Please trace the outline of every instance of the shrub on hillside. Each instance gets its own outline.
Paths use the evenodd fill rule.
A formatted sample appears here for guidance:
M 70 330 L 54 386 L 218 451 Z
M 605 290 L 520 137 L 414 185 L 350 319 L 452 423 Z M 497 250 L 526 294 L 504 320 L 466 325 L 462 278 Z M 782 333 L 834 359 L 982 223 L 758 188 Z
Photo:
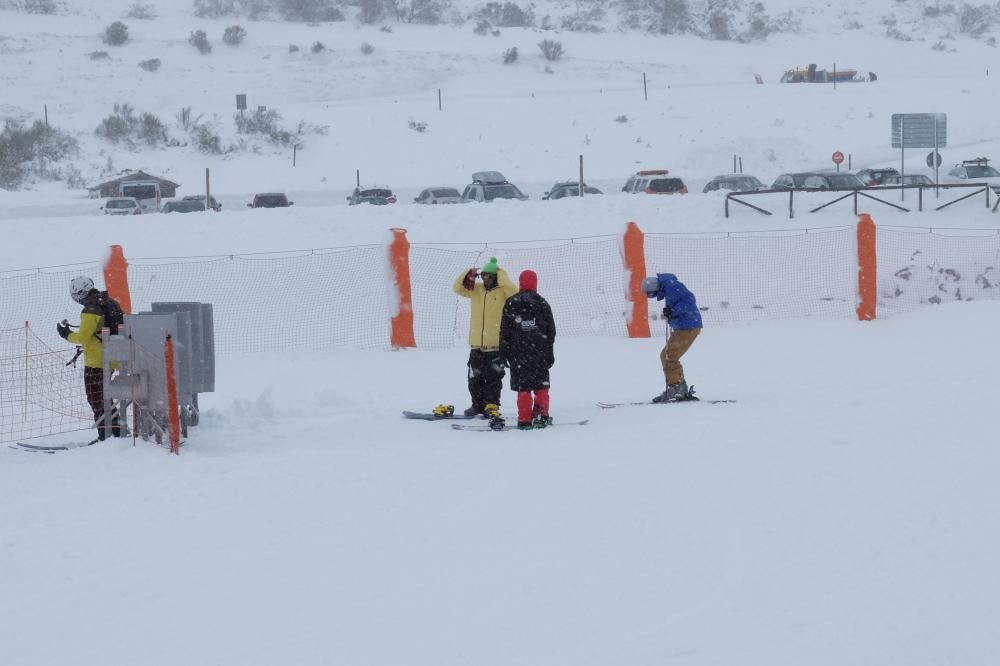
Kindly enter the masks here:
M 279 124 L 281 117 L 276 110 L 258 109 L 252 113 L 236 114 L 234 120 L 237 131 L 242 134 L 259 135 L 278 145 L 289 146 L 299 138 L 291 132 L 282 128 Z
M 518 51 L 517 47 L 509 47 L 503 54 L 503 64 L 512 64 L 516 62 L 518 58 Z
M 127 42 L 129 38 L 127 26 L 119 20 L 106 27 L 102 39 L 105 43 L 114 46 L 122 45 Z
M 138 66 L 145 71 L 154 72 L 158 70 L 161 64 L 161 60 L 155 58 L 144 60 L 139 62 Z
M 155 8 L 152 4 L 145 4 L 138 0 L 126 10 L 125 15 L 126 18 L 141 20 L 153 20 L 157 16 Z
M 489 2 L 474 13 L 474 17 L 482 21 L 487 21 L 493 25 L 503 27 L 531 27 L 534 23 L 534 14 L 531 7 L 524 9 L 512 2 Z
M 95 131 L 96 135 L 115 144 L 123 144 L 129 147 L 134 147 L 140 142 L 150 146 L 154 146 L 168 142 L 166 127 L 160 119 L 151 113 L 144 113 L 136 115 L 134 107 L 126 103 L 114 105 L 113 112 L 103 119 Z
M 58 6 L 55 0 L 22 0 L 19 7 L 16 3 L 12 9 L 21 9 L 27 13 L 34 14 L 53 15 L 58 13 Z M 1 2 L 0 8 L 5 8 Z
M 362 54 L 366 55 L 370 55 L 375 51 L 375 47 L 369 43 L 363 42 L 360 48 Z
M 450 7 L 450 0 L 385 0 L 388 7 L 397 20 L 403 22 L 430 25 L 436 25 L 443 22 L 445 14 Z
M 330 0 L 274 0 L 273 4 L 281 17 L 286 20 L 295 21 L 341 21 L 345 19 L 343 12 Z
M 479 20 L 473 30 L 474 34 L 484 36 L 489 33 L 492 27 L 488 21 L 484 20 Z
M 576 32 L 601 33 L 605 31 L 605 24 L 607 20 L 607 12 L 602 6 L 595 6 L 589 9 L 577 12 L 561 18 L 560 25 L 561 29 Z
M 211 154 L 221 154 L 223 150 L 221 138 L 208 124 L 196 123 L 192 128 L 190 133 L 195 146 L 200 152 Z
M 408 123 L 409 128 L 419 133 L 425 133 L 428 126 L 427 122 L 423 121 L 415 121 L 411 119 Z
M 317 54 L 327 49 L 326 48 L 325 44 L 319 41 L 315 41 L 311 48 L 312 53 Z
M 110 57 L 107 51 L 94 51 L 87 54 L 91 60 L 95 60 L 106 59 Z
M 763 4 L 759 2 L 751 2 L 746 9 L 745 20 L 746 28 L 737 35 L 737 41 L 746 43 L 764 40 L 771 34 L 785 32 L 795 32 L 799 30 L 801 22 L 795 15 L 789 12 L 775 17 L 768 15 Z
M 15 189 L 33 174 L 52 174 L 51 164 L 77 153 L 78 147 L 76 140 L 66 134 L 47 125 L 41 121 L 36 121 L 29 127 L 25 127 L 19 122 L 8 120 L 0 134 L 0 188 Z
M 205 54 L 212 52 L 212 46 L 208 40 L 207 35 L 202 29 L 191 32 L 188 40 L 190 44 L 196 47 L 200 53 Z
M 289 53 L 294 53 L 299 51 L 300 50 L 298 46 L 294 44 L 290 44 L 288 48 Z
M 247 34 L 245 29 L 238 25 L 234 25 L 226 28 L 222 38 L 223 42 L 231 46 L 235 46 L 241 44 L 245 39 Z
M 194 13 L 197 17 L 204 18 L 217 18 L 234 15 L 236 14 L 236 4 L 234 0 L 194 0 Z
M 959 8 L 957 20 L 959 31 L 977 37 L 981 36 L 990 29 L 993 24 L 997 19 L 995 10 L 990 5 L 982 5 L 976 6 L 964 4 Z
M 384 0 L 360 0 L 359 5 L 360 10 L 358 17 L 362 23 L 370 25 L 375 23 L 382 19 L 385 13 L 385 4 Z
M 545 59 L 552 62 L 560 60 L 564 53 L 564 50 L 561 42 L 553 40 L 546 39 L 541 41 L 538 45 Z

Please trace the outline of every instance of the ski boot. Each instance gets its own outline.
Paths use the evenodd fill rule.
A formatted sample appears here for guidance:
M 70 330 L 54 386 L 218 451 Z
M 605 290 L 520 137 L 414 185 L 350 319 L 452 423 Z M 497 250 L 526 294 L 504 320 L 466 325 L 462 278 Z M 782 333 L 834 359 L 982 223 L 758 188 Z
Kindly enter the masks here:
M 432 411 L 433 415 L 438 418 L 445 418 L 450 417 L 454 415 L 454 406 L 450 405 L 438 404 Z
M 467 417 L 472 417 L 478 415 L 482 413 L 482 411 L 473 405 L 465 409 L 462 413 Z
M 542 413 L 540 409 L 536 406 L 533 411 L 534 411 L 532 426 L 537 429 L 541 429 L 553 424 L 553 419 L 548 415 Z
M 519 421 L 517 424 L 517 430 L 530 430 L 535 427 L 532 421 Z
M 489 420 L 489 427 L 494 430 L 505 430 L 505 422 L 500 412 L 498 405 L 490 403 L 485 406 L 483 413 Z
M 667 384 L 664 392 L 652 399 L 653 403 L 675 402 L 689 399 L 691 395 L 689 391 L 686 382 L 671 384 Z

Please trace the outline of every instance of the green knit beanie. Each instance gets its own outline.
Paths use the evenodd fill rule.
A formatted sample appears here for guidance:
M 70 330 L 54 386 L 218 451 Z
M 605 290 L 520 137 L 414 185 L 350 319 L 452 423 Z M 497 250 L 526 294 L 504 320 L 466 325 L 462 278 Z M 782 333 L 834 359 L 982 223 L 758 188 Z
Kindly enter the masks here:
M 498 271 L 498 263 L 496 257 L 491 257 L 489 261 L 483 267 L 480 272 L 483 273 L 491 273 L 496 274 Z

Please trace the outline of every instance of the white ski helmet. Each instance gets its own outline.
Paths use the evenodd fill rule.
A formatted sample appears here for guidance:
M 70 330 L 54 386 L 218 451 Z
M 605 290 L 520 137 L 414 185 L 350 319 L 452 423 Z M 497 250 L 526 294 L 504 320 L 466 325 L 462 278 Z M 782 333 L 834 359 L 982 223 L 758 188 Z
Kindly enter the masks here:
M 649 296 L 655 296 L 660 290 L 659 280 L 654 276 L 648 276 L 643 279 L 641 289 Z
M 71 280 L 70 287 L 70 293 L 73 300 L 79 303 L 85 297 L 95 288 L 94 282 L 90 277 L 80 276 Z

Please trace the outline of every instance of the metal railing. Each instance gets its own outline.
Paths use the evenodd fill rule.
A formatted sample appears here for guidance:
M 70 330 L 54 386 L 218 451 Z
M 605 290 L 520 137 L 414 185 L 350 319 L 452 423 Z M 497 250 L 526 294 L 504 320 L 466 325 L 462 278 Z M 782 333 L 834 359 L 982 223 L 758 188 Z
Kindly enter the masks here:
M 833 190 L 825 188 L 773 189 L 727 193 L 724 203 L 724 214 L 727 219 L 730 215 L 730 202 L 740 204 L 765 215 L 773 215 L 772 211 L 743 199 L 747 197 L 754 197 L 778 194 L 786 194 L 788 198 L 787 210 L 790 219 L 795 217 L 794 204 L 796 195 L 808 193 L 827 193 L 837 195 L 835 198 L 808 211 L 813 213 L 850 198 L 853 204 L 853 212 L 857 216 L 859 199 L 867 199 L 903 212 L 912 212 L 910 208 L 898 203 L 891 202 L 874 194 L 896 191 L 917 190 L 917 210 L 921 213 L 924 209 L 924 192 L 934 191 L 938 196 L 941 190 L 973 190 L 968 193 L 939 205 L 934 206 L 933 210 L 938 211 L 981 194 L 985 194 L 985 207 L 991 208 L 991 191 L 997 194 L 996 201 L 992 206 L 991 212 L 996 213 L 1000 204 L 1000 190 L 996 186 L 976 183 L 962 184 L 916 185 L 900 185 L 873 187 L 863 189 Z

